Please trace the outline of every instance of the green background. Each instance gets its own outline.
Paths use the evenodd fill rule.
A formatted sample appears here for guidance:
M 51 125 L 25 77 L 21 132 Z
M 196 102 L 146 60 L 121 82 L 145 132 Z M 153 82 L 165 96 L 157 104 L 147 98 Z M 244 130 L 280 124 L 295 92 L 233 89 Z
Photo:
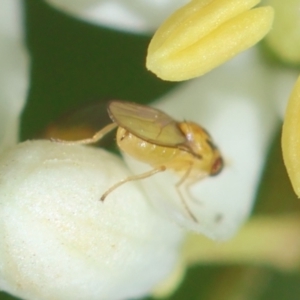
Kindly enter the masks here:
M 99 127 L 106 122 L 105 102 L 109 99 L 122 99 L 137 102 L 148 103 L 175 86 L 176 84 L 163 82 L 147 71 L 144 66 L 146 51 L 150 37 L 118 32 L 105 28 L 97 27 L 70 17 L 53 9 L 43 2 L 34 0 L 26 0 L 25 5 L 25 14 L 26 42 L 32 58 L 31 77 L 31 84 L 27 102 L 22 118 L 21 135 L 21 140 L 36 137 L 47 125 L 72 109 L 84 107 L 90 103 L 101 103 L 96 117 Z M 284 274 L 268 268 L 256 266 L 217 266 L 201 265 L 189 269 L 185 280 L 179 288 L 169 299 L 175 300 L 196 299 L 236 300 L 243 299 L 272 300 L 300 300 L 300 273 Z M 277 214 L 282 212 L 299 210 L 298 203 L 291 189 L 282 161 L 280 149 L 280 128 L 278 134 L 274 139 L 258 193 L 258 197 L 255 214 Z M 16 299 L 4 293 L 0 293 L 0 299 Z M 233 297 L 237 290 L 241 292 L 238 298 Z

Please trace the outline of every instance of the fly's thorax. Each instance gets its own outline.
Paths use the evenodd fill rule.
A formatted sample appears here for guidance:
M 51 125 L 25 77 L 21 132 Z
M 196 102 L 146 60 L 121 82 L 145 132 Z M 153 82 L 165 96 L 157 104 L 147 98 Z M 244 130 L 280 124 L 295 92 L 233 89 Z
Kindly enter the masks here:
M 183 122 L 178 124 L 180 129 L 186 137 L 186 144 L 196 158 L 198 157 L 200 159 L 195 161 L 195 167 L 198 169 L 202 169 L 203 172 L 207 172 L 207 174 L 213 176 L 218 174 L 221 170 L 223 166 L 223 160 L 220 152 L 209 133 L 203 128 L 197 124 L 192 122 Z
M 151 143 L 139 138 L 122 127 L 118 127 L 116 138 L 118 147 L 124 152 L 131 156 L 140 161 L 148 164 L 154 167 L 164 165 L 168 168 L 171 163 L 175 160 L 182 151 L 174 147 L 167 147 L 158 145 Z

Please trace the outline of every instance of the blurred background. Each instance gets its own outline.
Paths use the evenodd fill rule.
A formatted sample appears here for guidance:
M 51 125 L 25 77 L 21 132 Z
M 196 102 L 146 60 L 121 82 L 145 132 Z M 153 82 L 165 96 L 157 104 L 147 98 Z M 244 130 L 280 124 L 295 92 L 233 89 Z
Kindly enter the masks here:
M 108 123 L 106 104 L 109 99 L 120 99 L 142 103 L 150 103 L 177 85 L 161 81 L 145 70 L 145 56 L 150 37 L 115 31 L 107 28 L 92 26 L 55 10 L 42 1 L 28 0 L 25 2 L 25 14 L 26 42 L 32 59 L 31 70 L 31 83 L 27 101 L 22 117 L 20 139 L 25 140 L 40 137 L 81 138 L 87 136 Z M 240 300 L 246 299 L 269 300 L 300 300 L 300 273 L 296 271 L 283 273 L 270 267 L 245 265 L 222 266 L 214 265 L 198 265 L 189 269 L 182 284 L 168 299 Z M 278 215 L 287 212 L 299 212 L 299 203 L 292 190 L 283 165 L 280 148 L 280 127 L 269 150 L 269 154 L 258 191 L 254 214 Z M 113 139 L 108 139 L 104 144 L 111 149 L 115 148 Z M 17 299 L 4 293 L 0 293 L 0 299 Z M 271 55 L 265 48 L 265 55 Z

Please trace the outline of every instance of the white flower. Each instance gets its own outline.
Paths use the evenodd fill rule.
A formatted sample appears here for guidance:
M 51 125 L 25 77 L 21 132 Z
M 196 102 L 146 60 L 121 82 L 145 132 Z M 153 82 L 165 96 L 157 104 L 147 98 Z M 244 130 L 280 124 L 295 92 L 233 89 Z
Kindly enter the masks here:
M 124 299 L 141 297 L 150 293 L 156 285 L 170 275 L 177 263 L 182 232 L 177 226 L 160 217 L 146 200 L 137 182 L 129 183 L 110 194 L 105 202 L 100 202 L 100 197 L 107 188 L 129 174 L 120 159 L 100 149 L 78 146 L 71 146 L 45 141 L 34 141 L 20 144 L 2 154 L 0 158 L 0 214 L 1 218 L 0 237 L 0 288 L 25 299 Z
M 168 277 L 178 263 L 179 246 L 182 236 L 181 230 L 152 209 L 152 202 L 165 215 L 174 214 L 176 220 L 184 226 L 195 230 L 215 239 L 224 239 L 233 235 L 247 218 L 251 210 L 267 147 L 279 119 L 277 104 L 283 105 L 280 99 L 286 99 L 294 74 L 288 73 L 284 81 L 281 71 L 269 67 L 254 48 L 211 73 L 179 87 L 155 104 L 178 120 L 187 119 L 198 122 L 210 132 L 224 155 L 226 164 L 225 169 L 221 175 L 201 181 L 190 190 L 197 203 L 191 203 L 193 211 L 201 221 L 197 225 L 187 218 L 181 218 L 185 211 L 173 201 L 168 200 L 174 191 L 173 185 L 166 185 L 158 174 L 140 183 L 128 183 L 112 193 L 103 204 L 97 199 L 107 187 L 129 174 L 119 159 L 102 151 L 43 142 L 28 142 L 20 145 L 0 156 L 1 249 L 2 257 L 0 263 L 0 288 L 26 299 L 106 299 L 122 299 L 146 295 L 159 283 Z M 27 59 L 22 43 L 21 25 L 14 31 L 9 31 L 12 19 L 19 23 L 19 1 L 7 0 L 0 3 L 3 24 L 7 24 L 0 36 L 3 46 L 0 58 L 9 67 L 3 68 L 1 100 L 1 126 L 0 147 L 5 148 L 17 140 L 18 117 L 25 99 L 27 80 Z M 47 1 L 86 20 L 98 23 L 109 21 L 108 25 L 139 32 L 150 31 L 178 6 L 187 1 L 59 1 Z M 150 203 L 140 187 L 153 190 L 153 183 L 158 196 Z M 128 162 L 135 172 L 145 166 L 136 166 L 137 162 Z
M 170 14 L 173 11 L 190 0 L 61 0 L 45 0 L 49 3 L 57 8 L 87 21 L 97 24 L 101 24 L 122 30 L 144 33 L 150 31 L 154 31 Z
M 22 13 L 21 0 L 4 0 L 0 2 L 0 66 L 1 64 L 0 76 L 0 151 L 17 142 L 19 129 L 19 116 L 24 105 L 27 93 L 29 77 L 28 79 L 29 72 L 28 65 L 29 60 L 23 42 Z

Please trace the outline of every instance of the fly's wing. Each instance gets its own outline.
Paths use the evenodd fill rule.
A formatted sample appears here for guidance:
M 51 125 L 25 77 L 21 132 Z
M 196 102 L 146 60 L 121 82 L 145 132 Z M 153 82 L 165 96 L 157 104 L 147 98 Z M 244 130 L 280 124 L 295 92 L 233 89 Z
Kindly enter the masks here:
M 186 138 L 177 125 L 177 121 L 171 118 L 171 117 L 159 110 L 151 107 L 134 103 L 116 100 L 112 100 L 108 105 L 108 112 L 112 120 L 119 125 L 138 137 L 148 142 L 159 145 L 169 147 L 173 147 L 185 144 Z
M 101 101 L 95 101 L 95 102 L 82 105 L 63 114 L 58 118 L 54 120 L 42 131 L 36 136 L 31 137 L 34 138 L 49 138 L 62 140 L 69 141 L 73 141 L 87 139 L 91 137 L 101 128 L 102 128 L 111 122 L 111 121 L 105 110 L 107 106 L 107 102 L 105 103 Z M 107 135 L 101 139 L 101 146 L 111 146 L 116 144 L 112 136 Z

